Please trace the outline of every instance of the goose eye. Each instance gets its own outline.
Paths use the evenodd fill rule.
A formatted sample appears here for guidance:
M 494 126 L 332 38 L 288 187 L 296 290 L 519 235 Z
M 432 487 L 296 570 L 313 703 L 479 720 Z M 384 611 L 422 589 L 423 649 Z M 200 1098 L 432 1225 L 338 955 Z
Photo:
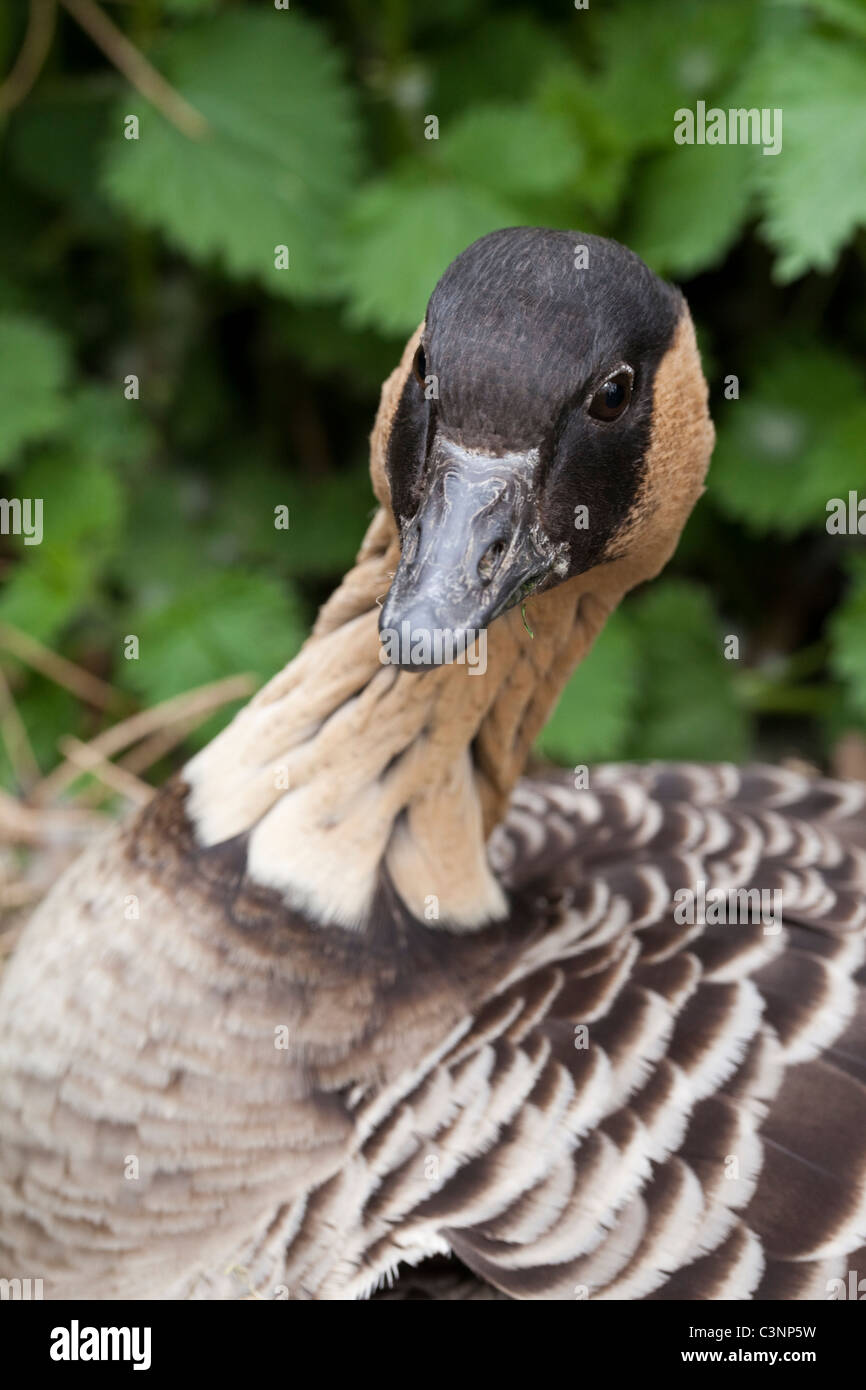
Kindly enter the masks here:
M 594 418 L 605 421 L 615 420 L 624 413 L 630 401 L 632 392 L 633 374 L 630 368 L 623 368 L 612 374 L 593 396 L 589 405 L 589 414 Z
M 412 367 L 413 373 L 420 386 L 425 387 L 426 383 L 427 368 L 426 357 L 423 346 L 419 344 L 414 356 Z

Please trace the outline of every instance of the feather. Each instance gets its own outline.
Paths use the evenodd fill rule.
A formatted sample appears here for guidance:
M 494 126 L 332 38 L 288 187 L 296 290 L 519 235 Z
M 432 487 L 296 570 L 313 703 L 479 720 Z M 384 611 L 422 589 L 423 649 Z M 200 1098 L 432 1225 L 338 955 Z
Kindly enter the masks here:
M 778 768 L 689 763 L 598 767 L 580 789 L 562 774 L 520 778 L 530 746 L 563 684 L 625 592 L 662 568 L 702 487 L 713 437 L 693 328 L 682 299 L 623 248 L 589 237 L 600 278 L 573 276 L 570 235 L 518 228 L 484 239 L 455 262 L 385 388 L 372 439 L 371 475 L 380 506 L 357 559 L 299 656 L 129 822 L 89 848 L 34 913 L 0 984 L 0 1277 L 40 1276 L 48 1298 L 528 1299 L 801 1299 L 819 1296 L 862 1258 L 866 1225 L 866 789 Z M 473 469 L 482 451 L 509 497 L 508 461 L 518 457 L 532 534 L 522 553 L 558 556 L 555 581 L 528 596 L 532 641 L 514 604 L 490 621 L 484 679 L 450 665 L 420 673 L 383 667 L 377 639 L 378 603 L 399 564 L 408 521 L 393 499 L 421 507 L 418 441 L 437 432 L 410 371 L 423 332 L 434 356 L 461 366 L 442 377 L 449 466 Z M 573 537 L 570 470 L 549 469 L 547 508 L 526 487 L 528 421 L 572 412 L 588 446 L 610 451 L 611 493 L 597 492 L 602 522 L 585 555 Z M 641 363 L 623 433 L 588 434 L 581 406 L 597 366 L 554 325 Z M 534 389 L 490 369 L 491 317 Z M 524 318 L 513 323 L 513 275 L 519 275 Z M 495 439 L 475 438 L 492 417 Z

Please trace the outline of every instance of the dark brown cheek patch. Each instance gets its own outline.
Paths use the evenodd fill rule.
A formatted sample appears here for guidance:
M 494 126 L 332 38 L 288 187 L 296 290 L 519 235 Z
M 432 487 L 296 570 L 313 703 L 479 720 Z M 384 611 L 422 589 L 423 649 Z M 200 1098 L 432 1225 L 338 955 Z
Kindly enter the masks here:
M 693 323 L 685 300 L 672 342 L 658 364 L 653 383 L 653 401 L 645 463 L 631 509 L 609 541 L 603 558 L 608 561 L 648 547 L 657 549 L 662 563 L 672 551 L 694 505 L 701 494 L 716 434 L 708 411 L 708 389 L 696 343 Z
M 426 454 L 429 417 L 429 406 L 418 383 L 410 371 L 407 377 L 396 409 L 388 442 L 386 469 L 390 487 L 392 508 L 396 519 L 410 518 L 417 507 Z
M 653 382 L 657 368 L 674 339 L 683 304 L 681 293 L 656 277 L 633 253 L 613 242 L 583 233 L 524 228 L 494 233 L 469 247 L 444 273 L 429 303 L 425 334 L 428 362 L 437 376 L 440 395 L 431 421 L 466 447 L 492 453 L 537 450 L 541 460 L 537 488 L 540 523 L 554 545 L 569 545 L 571 574 L 584 573 L 613 552 L 611 541 L 624 527 L 643 490 L 653 411 Z M 397 515 L 411 515 L 417 500 L 419 442 L 412 410 L 416 403 L 411 389 L 405 390 L 396 422 L 388 464 Z M 587 392 L 599 383 L 599 374 L 624 361 L 635 368 L 635 395 L 622 419 L 601 425 L 584 410 Z M 577 272 L 574 260 L 575 239 L 589 248 L 589 270 Z
M 538 492 L 543 526 L 554 541 L 568 543 L 571 575 L 585 573 L 604 560 L 619 557 L 615 539 L 625 529 L 646 491 L 646 475 L 652 440 L 654 363 L 643 363 L 640 374 L 640 383 L 630 408 L 620 420 L 601 424 L 591 419 L 581 403 L 576 405 L 539 479 Z

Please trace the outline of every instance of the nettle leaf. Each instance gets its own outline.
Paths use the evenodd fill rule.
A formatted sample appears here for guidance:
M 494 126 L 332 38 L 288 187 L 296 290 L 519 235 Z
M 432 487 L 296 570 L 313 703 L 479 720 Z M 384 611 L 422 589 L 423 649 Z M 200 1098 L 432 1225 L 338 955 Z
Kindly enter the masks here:
M 633 148 L 673 147 L 674 113 L 680 107 L 694 108 L 697 99 L 711 100 L 748 54 L 754 39 L 758 8 L 749 0 L 674 0 L 664 6 L 649 6 L 642 0 L 626 0 L 622 4 L 604 9 L 599 34 L 604 63 L 599 89 L 608 107 L 621 113 Z
M 20 475 L 20 495 L 42 502 L 42 541 L 28 546 L 21 541 L 19 559 L 0 597 L 0 617 L 43 641 L 52 642 L 68 620 L 94 597 L 104 561 L 118 541 L 123 513 L 123 497 L 118 479 L 104 462 L 64 451 L 35 460 Z
M 553 114 L 579 139 L 581 156 L 578 179 L 569 178 L 561 191 L 579 199 L 601 217 L 611 216 L 626 190 L 632 162 L 631 134 L 621 111 L 608 107 L 602 99 L 596 82 L 573 64 L 560 61 L 547 69 L 536 86 L 534 98 L 539 110 Z M 576 208 L 562 220 L 574 228 Z
M 195 16 L 212 12 L 219 8 L 223 0 L 160 0 L 161 5 L 166 13 L 181 16 Z
M 84 457 L 73 449 L 49 453 L 33 462 L 20 474 L 21 490 L 29 496 L 44 498 L 44 545 L 59 545 L 68 541 L 103 556 L 111 552 L 117 537 L 124 510 L 123 493 L 116 475 L 96 453 Z
M 277 563 L 281 572 L 302 577 L 341 575 L 355 558 L 368 520 L 376 507 L 367 464 L 320 479 L 310 480 L 246 459 L 241 466 L 233 469 L 219 486 L 216 511 L 211 530 L 232 537 L 244 561 L 264 560 Z M 287 530 L 276 525 L 276 508 L 288 507 L 289 523 Z
M 856 228 L 866 223 L 866 181 L 862 175 L 866 162 L 866 45 L 853 40 L 798 36 L 769 49 L 746 75 L 736 103 L 783 110 L 782 151 L 774 156 L 764 156 L 756 163 L 755 176 L 765 209 L 761 230 L 777 254 L 775 273 L 780 281 L 789 281 L 812 269 L 828 271 Z
M 68 348 L 65 340 L 57 331 L 41 321 L 22 314 L 0 314 L 0 467 L 8 468 L 15 463 L 22 446 L 51 435 L 63 424 L 65 407 L 64 390 L 70 367 Z
M 52 545 L 40 548 L 19 563 L 0 596 L 0 619 L 51 645 L 78 608 L 84 604 L 92 589 L 94 575 L 93 567 L 85 555 L 68 547 Z
M 866 716 L 866 553 L 850 553 L 846 560 L 850 578 L 850 586 L 841 606 L 830 619 L 831 666 L 837 676 L 847 684 L 852 708 L 862 716 Z
M 305 634 L 294 593 L 273 580 L 241 570 L 212 574 L 157 608 L 127 615 L 125 632 L 139 637 L 139 659 L 118 662 L 117 679 L 153 704 L 204 683 L 242 672 L 250 672 L 263 681 L 276 672 L 295 654 Z
M 203 571 L 227 560 L 225 554 L 214 556 L 209 549 L 218 541 L 203 522 L 209 494 L 207 484 L 199 477 L 155 468 L 140 472 L 132 490 L 130 507 L 106 577 L 109 583 L 123 589 L 132 607 L 155 608 L 162 606 L 201 580 Z M 232 551 L 229 561 L 237 558 Z
M 29 672 L 24 672 L 21 684 L 15 684 L 14 695 L 19 714 L 26 729 L 28 740 L 41 770 L 45 774 L 58 763 L 58 744 L 60 739 L 71 732 L 78 733 L 82 714 L 82 706 L 75 696 L 55 683 Z M 0 739 L 0 784 L 12 791 L 20 791 L 10 763 L 4 742 Z
M 464 105 L 490 100 L 520 101 L 524 99 L 531 83 L 549 65 L 557 62 L 561 56 L 561 45 L 555 34 L 528 13 L 497 13 L 495 23 L 486 14 L 469 33 L 461 33 L 459 41 L 450 43 L 440 56 L 433 56 L 433 85 L 427 110 L 434 113 L 460 110 Z M 438 5 L 431 13 L 435 20 L 437 35 L 443 31 Z
M 737 700 L 732 678 L 739 663 L 724 659 L 723 632 L 709 595 L 701 588 L 685 581 L 669 580 L 658 583 L 629 607 L 640 650 L 640 699 L 627 754 L 640 758 L 741 759 L 747 751 L 748 720 Z
M 820 714 L 818 724 L 821 746 L 832 760 L 834 776 L 859 776 L 860 761 L 857 757 L 858 773 L 844 765 L 849 761 L 845 755 L 845 742 L 851 734 L 866 747 L 866 705 L 856 707 L 852 698 L 851 688 L 846 684 L 835 684 L 828 688 L 827 704 Z M 842 766 L 839 762 L 840 751 L 843 756 Z
M 135 222 L 158 228 L 169 241 L 196 260 L 216 259 L 233 276 L 252 277 L 277 294 L 323 297 L 331 280 L 338 221 L 357 174 L 357 129 L 352 92 L 342 80 L 338 58 L 314 23 L 296 12 L 253 13 L 248 10 L 222 14 L 207 23 L 167 36 L 153 57 L 163 74 L 210 124 L 210 133 L 198 140 L 188 138 L 132 93 L 115 110 L 115 128 L 104 170 L 104 186 Z M 140 139 L 123 138 L 123 116 L 129 112 L 140 116 Z M 289 269 L 274 268 L 275 246 L 289 246 Z
M 573 187 L 583 162 L 580 144 L 568 121 L 553 112 L 538 110 L 526 105 L 491 105 L 473 107 L 449 129 L 440 132 L 439 157 L 452 172 L 467 183 L 503 194 L 516 196 L 557 192 L 562 186 Z
M 866 6 L 862 0 L 785 0 L 785 3 L 798 7 L 809 8 L 839 27 L 862 38 L 866 38 Z
M 350 319 L 356 324 L 374 326 L 385 332 L 409 332 L 423 319 L 428 298 L 445 268 L 468 244 L 492 230 L 522 222 L 519 213 L 496 195 L 462 185 L 422 183 L 416 174 L 403 174 L 372 183 L 360 193 L 350 216 L 342 279 L 350 298 Z
M 635 213 L 625 240 L 660 273 L 687 277 L 719 263 L 737 238 L 749 214 L 751 200 L 750 171 L 756 153 L 747 146 L 680 146 L 650 161 L 637 175 Z
M 96 193 L 101 157 L 101 147 L 112 104 L 102 89 L 71 86 L 60 94 L 34 97 L 17 110 L 9 127 L 9 158 L 18 176 L 30 186 L 51 198 L 76 207 L 91 201 L 98 204 L 102 217 L 106 219 L 106 203 Z
M 709 475 L 709 490 L 721 509 L 757 533 L 772 531 L 790 535 L 804 528 L 825 526 L 827 501 L 863 484 L 863 442 L 866 418 L 860 375 L 849 358 L 823 348 L 784 349 L 757 371 L 753 382 L 740 383 L 740 400 L 720 402 L 714 414 L 719 435 Z
M 639 656 L 633 627 L 625 611 L 619 609 L 610 618 L 587 657 L 569 680 L 551 718 L 540 736 L 538 746 L 543 753 L 560 763 L 575 764 L 623 757 L 637 704 L 639 671 Z
M 66 428 L 69 438 L 74 441 L 79 452 L 88 459 L 117 468 L 130 468 L 143 462 L 156 446 L 156 434 L 139 401 L 125 399 L 120 385 L 109 386 L 99 383 L 89 383 L 78 388 L 70 398 L 66 418 Z
M 371 330 L 351 332 L 347 329 L 344 307 L 331 304 L 294 305 L 274 304 L 269 325 L 275 343 L 301 362 L 305 372 L 325 377 L 334 376 L 340 389 L 367 400 L 378 395 L 383 380 L 389 375 L 402 351 L 402 340 L 394 341 Z

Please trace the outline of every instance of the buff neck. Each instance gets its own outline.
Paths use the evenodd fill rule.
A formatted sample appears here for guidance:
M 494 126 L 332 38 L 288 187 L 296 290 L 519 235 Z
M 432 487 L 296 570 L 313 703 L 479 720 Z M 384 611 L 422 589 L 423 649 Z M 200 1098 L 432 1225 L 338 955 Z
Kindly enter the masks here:
M 502 816 L 535 739 L 573 669 L 585 657 L 607 617 L 630 587 L 657 574 L 669 557 L 702 487 L 714 436 L 691 318 L 685 309 L 676 335 L 655 376 L 653 433 L 643 493 L 606 562 L 526 601 L 525 618 L 517 607 L 495 620 L 486 633 L 486 670 L 458 663 L 415 674 L 381 662 L 378 615 L 397 565 L 400 551 L 385 468 L 389 435 L 422 329 L 409 340 L 398 368 L 386 381 L 371 441 L 371 476 L 380 506 L 354 566 L 320 614 L 313 634 L 300 653 L 187 768 L 188 810 L 200 845 L 209 846 L 246 835 L 248 873 L 314 922 L 363 930 L 385 871 L 411 914 L 432 927 L 470 931 L 507 914 L 506 898 L 487 861 L 487 838 Z
M 507 914 L 506 898 L 487 861 L 486 841 L 505 809 L 533 742 L 576 662 L 586 653 L 614 601 L 609 591 L 596 593 L 589 574 L 527 601 L 526 617 L 516 608 L 494 622 L 469 658 L 418 674 L 383 664 L 377 625 L 380 603 L 397 563 L 398 545 L 393 519 L 382 509 L 371 526 L 356 565 L 320 614 L 314 632 L 302 651 L 187 768 L 188 808 L 200 844 L 211 846 L 240 835 L 248 835 L 248 871 L 256 881 L 279 892 L 288 904 L 317 922 L 363 929 L 384 868 L 408 910 L 422 921 L 451 930 L 471 930 Z

